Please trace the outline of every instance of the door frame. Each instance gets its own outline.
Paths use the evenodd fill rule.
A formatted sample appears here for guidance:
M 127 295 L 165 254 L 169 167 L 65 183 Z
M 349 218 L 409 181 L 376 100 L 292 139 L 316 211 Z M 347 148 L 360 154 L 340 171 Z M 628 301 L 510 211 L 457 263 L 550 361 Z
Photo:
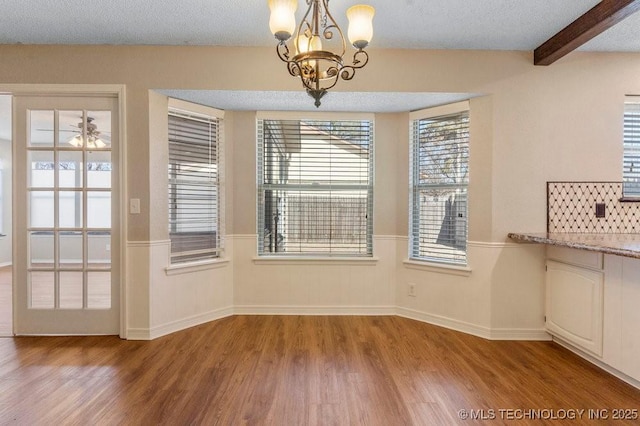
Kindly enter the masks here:
M 126 339 L 128 319 L 127 292 L 128 285 L 126 280 L 127 262 L 127 233 L 128 225 L 127 202 L 128 198 L 127 183 L 126 92 L 126 85 L 84 84 L 0 84 L 0 93 L 16 96 L 53 96 L 57 95 L 64 96 L 98 96 L 111 95 L 117 98 L 119 126 L 118 130 L 119 138 L 119 183 L 117 188 L 119 201 L 120 229 L 118 231 L 120 239 L 119 256 L 120 269 L 119 273 L 120 293 L 120 312 L 119 337 Z M 14 335 L 15 333 L 17 294 L 17 286 L 14 280 L 12 288 Z M 15 180 L 12 176 L 12 214 L 16 217 L 16 198 L 18 195 Z M 13 237 L 12 246 L 12 257 L 17 251 L 17 239 Z M 15 139 L 16 128 L 12 125 L 12 144 Z M 12 162 L 15 162 L 15 150 L 12 146 Z M 15 109 L 12 104 L 12 117 L 15 113 Z

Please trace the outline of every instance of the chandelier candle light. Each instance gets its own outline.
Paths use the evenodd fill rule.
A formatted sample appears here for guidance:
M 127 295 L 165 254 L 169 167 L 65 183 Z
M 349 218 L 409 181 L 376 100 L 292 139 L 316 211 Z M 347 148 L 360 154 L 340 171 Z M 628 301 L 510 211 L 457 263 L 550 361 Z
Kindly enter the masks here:
M 296 31 L 295 15 L 298 0 L 268 0 L 271 14 L 269 23 L 271 31 L 279 42 L 277 46 L 278 57 L 287 64 L 287 68 L 291 76 L 299 76 L 308 94 L 315 99 L 315 106 L 319 108 L 321 98 L 336 85 L 338 79 L 351 80 L 355 74 L 356 69 L 363 68 L 367 63 L 369 58 L 364 49 L 368 46 L 373 34 L 372 22 L 375 11 L 373 7 L 366 5 L 354 5 L 346 11 L 349 22 L 348 35 L 349 40 L 356 50 L 351 65 L 345 65 L 343 59 L 346 52 L 346 44 L 344 35 L 329 11 L 328 6 L 329 0 L 306 0 L 308 8 Z M 293 36 L 294 52 L 289 49 L 287 42 Z

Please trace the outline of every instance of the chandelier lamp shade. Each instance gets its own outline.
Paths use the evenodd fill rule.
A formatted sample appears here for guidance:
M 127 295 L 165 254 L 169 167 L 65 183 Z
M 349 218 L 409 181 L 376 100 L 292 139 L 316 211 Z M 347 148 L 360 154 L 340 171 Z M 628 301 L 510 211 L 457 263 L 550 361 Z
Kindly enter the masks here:
M 356 5 L 349 8 L 346 13 L 349 23 L 347 35 L 352 46 L 356 49 L 350 64 L 345 64 L 344 59 L 347 47 L 344 34 L 329 11 L 329 0 L 305 0 L 308 6 L 300 24 L 296 26 L 295 14 L 299 0 L 268 0 L 271 14 L 269 24 L 271 31 L 278 41 L 276 50 L 279 58 L 286 63 L 289 75 L 300 78 L 308 94 L 315 99 L 315 106 L 320 107 L 321 99 L 340 80 L 352 80 L 357 69 L 363 68 L 370 58 L 365 50 L 371 40 L 373 33 L 372 21 L 375 11 L 373 7 L 366 5 Z M 291 47 L 287 43 L 292 39 Z

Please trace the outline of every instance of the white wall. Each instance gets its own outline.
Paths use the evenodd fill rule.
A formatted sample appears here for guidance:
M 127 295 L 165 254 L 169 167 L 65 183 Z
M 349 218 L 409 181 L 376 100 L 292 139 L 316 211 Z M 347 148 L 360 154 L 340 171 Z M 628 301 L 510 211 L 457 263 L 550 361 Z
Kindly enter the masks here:
M 387 315 L 395 313 L 395 238 L 374 237 L 376 260 L 321 261 L 317 260 L 263 260 L 256 257 L 256 235 L 233 235 L 234 253 L 234 312 L 242 314 L 379 314 Z
M 230 129 L 228 166 L 233 168 L 228 177 L 227 232 L 233 242 L 231 273 L 225 273 L 225 290 L 215 295 L 207 292 L 215 273 L 201 280 L 188 300 L 179 299 L 184 289 L 162 274 L 165 262 L 162 245 L 166 239 L 166 188 L 162 144 L 163 127 L 152 119 L 161 109 L 149 89 L 278 90 L 300 90 L 298 80 L 289 78 L 270 48 L 235 48 L 178 46 L 1 46 L 0 84 L 89 84 L 120 83 L 126 85 L 128 197 L 141 199 L 142 214 L 128 217 L 127 293 L 129 298 L 128 327 L 137 330 L 150 330 L 226 306 L 278 307 L 363 306 L 374 310 L 381 306 L 398 306 L 402 313 L 464 327 L 471 331 L 491 337 L 534 336 L 542 327 L 542 247 L 510 244 L 507 232 L 544 232 L 546 225 L 546 180 L 621 180 L 623 101 L 626 94 L 640 94 L 640 55 L 635 53 L 600 53 L 574 52 L 548 67 L 533 67 L 531 52 L 371 50 L 372 61 L 354 79 L 335 88 L 348 91 L 480 93 L 486 95 L 471 101 L 471 151 L 469 201 L 469 274 L 463 275 L 413 269 L 402 263 L 406 256 L 408 189 L 408 114 L 376 114 L 376 168 L 374 230 L 380 260 L 374 265 L 265 265 L 252 262 L 255 251 L 255 112 L 229 112 L 227 123 L 237 122 Z M 329 284 L 325 293 L 312 277 L 325 272 L 340 285 Z M 417 297 L 409 299 L 406 295 L 407 282 L 416 282 Z M 68 68 L 69 58 L 82 58 L 87 66 Z M 378 275 L 395 276 L 392 292 Z M 210 298 L 207 308 L 199 307 L 198 293 Z M 247 64 L 262 64 L 259 74 Z M 371 277 L 371 282 L 360 281 L 359 276 Z M 395 265 L 388 264 L 391 252 Z
M 127 337 L 131 339 L 151 339 L 192 326 L 233 314 L 233 265 L 231 261 L 234 248 L 232 239 L 225 240 L 225 250 L 218 264 L 193 268 L 170 268 L 170 242 L 168 238 L 168 117 L 168 97 L 149 91 L 149 133 L 153 146 L 150 156 L 150 178 L 153 182 L 154 191 L 150 195 L 150 203 L 155 207 L 149 225 L 157 230 L 158 238 L 148 241 L 128 242 L 128 301 L 129 299 Z M 224 149 L 224 164 L 232 163 L 233 149 Z M 223 179 L 223 186 L 229 184 L 232 180 Z M 230 167 L 225 174 L 234 169 Z
M 168 263 L 170 248 L 170 241 L 158 241 L 150 245 L 150 301 L 149 338 L 154 338 L 189 327 L 224 317 L 233 314 L 233 268 L 231 263 L 222 263 L 213 268 L 198 270 L 175 272 L 165 270 Z M 227 241 L 226 249 L 229 253 L 233 252 L 233 241 Z

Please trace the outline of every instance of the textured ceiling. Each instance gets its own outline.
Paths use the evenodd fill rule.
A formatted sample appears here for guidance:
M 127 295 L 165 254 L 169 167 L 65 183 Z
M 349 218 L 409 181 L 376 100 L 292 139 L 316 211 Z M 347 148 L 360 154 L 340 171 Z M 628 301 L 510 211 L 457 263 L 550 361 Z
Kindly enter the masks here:
M 262 46 L 274 45 L 268 29 L 268 8 L 266 0 L 187 0 L 173 1 L 141 0 L 1 0 L 0 5 L 0 43 L 49 44 L 90 44 L 227 45 Z M 532 50 L 597 3 L 597 0 L 361 0 L 376 7 L 374 22 L 375 31 L 372 46 L 384 48 L 416 48 L 523 50 Z M 591 50 L 625 50 L 640 51 L 640 13 L 596 38 L 586 47 Z M 360 0 L 331 0 L 330 9 L 340 25 L 346 26 L 345 10 Z M 304 2 L 299 0 L 298 18 L 302 15 Z
M 275 41 L 268 28 L 269 11 L 266 0 L 183 0 L 177 1 L 137 0 L 0 0 L 0 44 L 100 44 L 274 46 Z M 373 48 L 451 49 L 532 50 L 600 1 L 593 0 L 330 0 L 330 8 L 339 25 L 346 27 L 345 10 L 357 2 L 369 3 L 375 8 Z M 198 91 L 164 91 L 168 95 L 225 109 L 288 110 L 314 110 L 312 103 L 305 93 Z M 468 98 L 475 94 L 449 94 L 415 93 L 407 94 L 334 92 L 323 99 L 323 111 L 360 110 L 362 105 L 368 105 L 371 111 L 406 111 Z M 640 51 L 640 13 L 636 13 L 584 45 L 581 50 L 604 51 Z M 303 13 L 303 1 L 299 0 L 298 20 Z
M 302 90 L 294 92 L 250 91 L 186 90 L 158 90 L 164 95 L 226 110 L 291 111 L 315 111 L 319 110 L 313 105 L 313 99 Z M 478 95 L 469 93 L 400 93 L 358 92 L 329 92 L 322 100 L 320 111 L 365 112 L 404 112 L 469 99 Z

